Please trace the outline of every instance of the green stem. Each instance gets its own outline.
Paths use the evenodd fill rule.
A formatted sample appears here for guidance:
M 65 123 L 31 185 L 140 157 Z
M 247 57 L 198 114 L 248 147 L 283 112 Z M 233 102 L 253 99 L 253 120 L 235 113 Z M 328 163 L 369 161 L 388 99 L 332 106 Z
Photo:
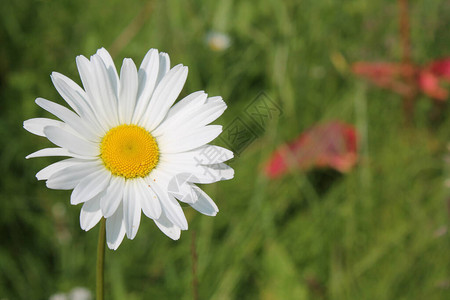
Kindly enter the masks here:
M 106 235 L 105 224 L 105 218 L 102 218 L 100 222 L 100 226 L 98 243 L 97 254 L 96 280 L 96 299 L 99 300 L 103 300 L 104 298 L 104 269 L 105 247 L 105 239 Z

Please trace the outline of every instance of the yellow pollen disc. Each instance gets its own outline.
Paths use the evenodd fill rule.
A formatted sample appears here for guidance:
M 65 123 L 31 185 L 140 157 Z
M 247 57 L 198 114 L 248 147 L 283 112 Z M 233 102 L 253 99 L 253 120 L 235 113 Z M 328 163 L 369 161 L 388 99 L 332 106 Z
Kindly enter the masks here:
M 152 169 L 157 165 L 159 158 L 159 151 L 158 146 L 153 136 L 143 128 L 135 125 L 120 125 L 109 130 L 103 138 L 101 142 L 101 157 L 106 168 L 114 175 L 124 177 L 128 179 L 139 177 L 144 177 L 149 174 Z

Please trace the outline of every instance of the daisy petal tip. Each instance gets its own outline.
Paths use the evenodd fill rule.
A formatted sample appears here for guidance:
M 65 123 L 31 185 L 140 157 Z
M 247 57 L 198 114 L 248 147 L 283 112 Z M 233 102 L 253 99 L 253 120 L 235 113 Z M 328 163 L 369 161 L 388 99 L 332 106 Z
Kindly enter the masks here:
M 109 54 L 109 52 L 103 47 L 102 47 L 98 49 L 96 53 L 98 54 L 103 52 L 104 54 L 105 52 Z
M 75 198 L 73 191 L 70 198 L 70 204 L 72 205 L 76 205 L 80 203 L 81 202 L 76 201 L 76 196 Z M 48 188 L 48 185 L 47 186 Z
M 87 58 L 83 55 L 78 55 L 75 60 L 76 60 L 76 63 L 78 67 L 82 66 L 83 64 L 83 67 L 86 63 L 89 64 L 90 62 L 88 58 Z
M 181 66 L 180 69 L 181 77 L 184 81 L 185 79 L 186 81 L 188 74 L 189 71 L 188 66 L 185 66 L 181 64 L 180 65 Z
M 51 184 L 52 183 L 47 180 L 46 183 L 46 187 L 50 189 L 55 189 L 55 187 Z
M 120 244 L 121 243 L 113 243 L 107 242 L 108 247 L 111 251 L 112 250 L 116 251 L 118 248 Z
M 132 240 L 136 237 L 137 233 L 137 230 L 131 233 L 130 234 L 129 236 L 127 233 L 127 238 L 131 240 Z
M 86 232 L 90 230 L 88 229 L 92 229 L 88 227 L 88 224 L 84 223 L 81 219 L 80 221 L 80 228 L 85 231 L 86 231 Z
M 23 128 L 27 131 L 31 133 L 33 133 L 32 127 L 33 126 L 29 124 L 28 120 L 26 121 L 24 121 L 23 124 Z
M 132 225 L 128 227 L 126 231 L 126 235 L 128 239 L 132 240 L 136 237 L 138 230 L 138 228 L 139 226 Z
M 109 206 L 108 208 L 104 207 L 101 207 L 102 214 L 104 218 L 108 218 L 112 216 L 115 212 L 115 210 L 109 209 L 108 211 Z
M 53 82 L 61 76 L 61 74 L 55 71 L 52 71 L 50 75 L 50 77 L 52 81 Z
M 174 229 L 173 231 L 169 232 L 165 232 L 163 233 L 171 239 L 175 241 L 179 240 L 181 236 L 181 230 L 179 229 Z
M 133 60 L 130 58 L 124 58 L 122 62 L 122 68 L 125 64 L 126 65 L 133 63 Z
M 60 73 L 55 71 L 53 71 L 50 76 L 52 80 L 53 81 L 58 79 L 64 76 Z
M 158 50 L 154 48 L 152 48 L 145 54 L 148 55 L 154 55 L 154 54 L 158 55 Z
M 226 103 L 224 102 L 222 96 L 214 96 L 207 98 L 211 100 L 211 101 L 215 101 L 220 102 L 224 104 Z
M 182 67 L 183 69 L 183 64 L 180 64 L 176 65 L 169 70 L 173 72 L 180 71 L 181 71 Z
M 41 97 L 39 97 L 35 99 L 35 103 L 42 108 L 46 109 L 42 106 L 45 106 L 47 104 L 54 104 L 53 102 L 48 100 Z

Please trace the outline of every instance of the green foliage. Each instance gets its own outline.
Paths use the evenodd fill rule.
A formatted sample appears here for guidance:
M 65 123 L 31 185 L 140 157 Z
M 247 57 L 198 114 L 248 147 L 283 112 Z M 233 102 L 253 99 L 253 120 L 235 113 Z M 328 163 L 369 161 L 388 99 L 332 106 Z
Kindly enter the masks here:
M 93 1 L 3 0 L 0 15 L 0 165 L 4 175 L 0 181 L 0 299 L 45 299 L 57 292 L 66 292 L 79 285 L 95 291 L 95 258 L 98 226 L 85 234 L 79 227 L 79 207 L 69 205 L 70 192 L 48 190 L 43 182 L 37 182 L 33 174 L 55 159 L 23 159 L 28 154 L 49 145 L 45 139 L 34 136 L 22 129 L 22 120 L 48 115 L 33 103 L 37 96 L 63 103 L 51 83 L 49 76 L 52 71 L 60 72 L 80 82 L 75 65 L 75 55 L 92 55 L 98 47 L 114 48 L 117 67 L 124 57 L 131 57 L 138 63 L 149 48 L 157 48 L 170 54 L 173 65 L 181 63 L 189 66 L 189 77 L 183 95 L 202 89 L 213 95 L 222 95 L 230 107 L 218 123 L 229 124 L 263 90 L 282 107 L 283 114 L 276 124 L 271 124 L 232 164 L 236 172 L 235 179 L 204 187 L 221 209 L 216 218 L 210 218 L 185 207 L 190 229 L 176 243 L 163 235 L 149 219 L 143 218 L 137 237 L 132 241 L 125 239 L 118 250 L 106 252 L 106 299 L 192 299 L 192 231 L 196 232 L 197 268 L 200 299 L 450 299 L 448 211 L 449 191 L 444 188 L 444 157 L 450 134 L 449 105 L 442 105 L 437 118 L 429 120 L 434 108 L 426 97 L 418 99 L 414 125 L 405 126 L 400 96 L 364 84 L 350 74 L 349 63 L 360 60 L 400 61 L 397 5 L 396 1 L 297 1 L 291 0 L 229 1 L 159 1 L 148 4 L 143 1 Z M 356 125 L 360 135 L 360 160 L 357 167 L 345 175 L 323 171 L 292 174 L 271 182 L 260 172 L 271 151 L 281 143 L 294 138 L 302 131 L 319 121 L 341 119 Z M 450 7 L 445 0 L 416 0 L 411 2 L 413 57 L 421 63 L 450 54 Z M 221 52 L 213 52 L 203 40 L 210 30 L 223 31 L 231 37 L 231 48 Z

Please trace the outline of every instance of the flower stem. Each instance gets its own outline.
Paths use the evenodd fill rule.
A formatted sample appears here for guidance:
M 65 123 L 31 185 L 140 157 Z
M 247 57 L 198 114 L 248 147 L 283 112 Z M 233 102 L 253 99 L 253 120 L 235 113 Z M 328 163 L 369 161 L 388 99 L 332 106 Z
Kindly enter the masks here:
M 104 269 L 105 247 L 105 238 L 106 234 L 105 225 L 105 218 L 102 218 L 100 222 L 100 226 L 98 242 L 97 255 L 96 279 L 96 299 L 99 300 L 103 300 L 104 298 Z
M 192 266 L 192 280 L 193 294 L 193 298 L 194 300 L 198 300 L 198 287 L 197 268 L 197 262 L 198 258 L 196 250 L 196 234 L 194 229 L 192 232 L 191 252 Z

